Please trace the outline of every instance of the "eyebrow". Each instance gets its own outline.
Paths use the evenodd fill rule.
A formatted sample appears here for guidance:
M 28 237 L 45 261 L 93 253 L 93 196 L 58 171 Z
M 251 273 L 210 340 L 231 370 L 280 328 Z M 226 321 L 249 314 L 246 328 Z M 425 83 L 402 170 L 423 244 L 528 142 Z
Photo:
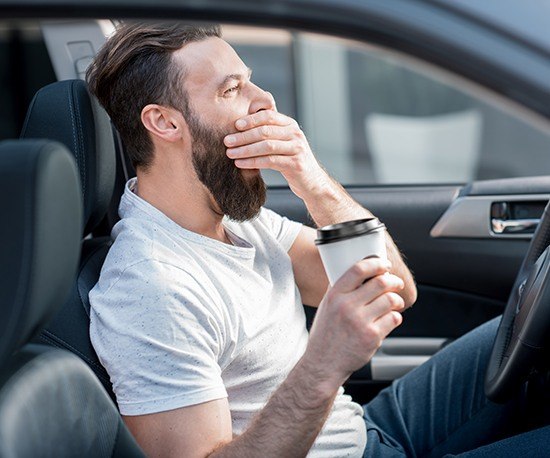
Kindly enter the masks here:
M 221 89 L 229 83 L 230 81 L 235 80 L 242 81 L 245 77 L 246 76 L 240 73 L 234 73 L 236 74 L 231 74 L 226 76 L 220 84 L 218 89 Z M 247 75 L 249 80 L 252 74 L 252 69 L 251 69 L 247 67 Z

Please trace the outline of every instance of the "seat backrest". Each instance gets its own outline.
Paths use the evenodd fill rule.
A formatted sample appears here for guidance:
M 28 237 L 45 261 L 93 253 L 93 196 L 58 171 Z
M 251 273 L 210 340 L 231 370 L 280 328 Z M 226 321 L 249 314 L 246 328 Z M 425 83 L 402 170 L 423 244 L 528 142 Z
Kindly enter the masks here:
M 79 171 L 82 188 L 84 215 L 84 235 L 89 234 L 103 218 L 111 200 L 115 178 L 115 148 L 111 124 L 107 114 L 95 99 L 89 95 L 85 81 L 79 80 L 67 80 L 50 84 L 39 90 L 31 101 L 21 133 L 21 138 L 43 138 L 57 141 L 65 145 L 75 158 Z
M 74 159 L 62 144 L 42 140 L 32 141 L 13 141 L 0 144 L 0 210 L 4 219 L 0 229 L 4 249 L 0 264 L 0 289 L 2 300 L 0 327 L 0 457 L 32 457 L 37 456 L 78 457 L 145 456 L 126 428 L 115 406 L 87 365 L 71 353 L 42 345 L 25 345 L 34 333 L 38 331 L 55 311 L 65 298 L 75 275 L 80 250 L 82 207 L 78 174 Z
M 81 180 L 84 213 L 83 222 L 84 229 L 82 236 L 88 236 L 82 243 L 81 258 L 76 280 L 73 285 L 68 299 L 35 341 L 69 350 L 85 361 L 92 369 L 110 395 L 114 399 L 109 377 L 99 360 L 91 344 L 89 336 L 89 307 L 88 294 L 99 278 L 100 271 L 111 243 L 110 236 L 94 238 L 89 236 L 104 216 L 111 202 L 115 180 L 116 159 L 112 128 L 108 116 L 94 97 L 90 96 L 85 82 L 78 80 L 67 80 L 51 84 L 38 91 L 30 105 L 21 135 L 25 138 L 48 138 L 63 143 L 75 157 Z
M 0 324 L 3 328 L 0 334 L 0 363 L 31 337 L 53 312 L 52 304 L 60 304 L 66 299 L 70 284 L 67 278 L 72 278 L 77 266 L 80 241 L 82 206 L 77 192 L 66 192 L 78 183 L 74 161 L 61 145 L 43 141 L 29 142 L 10 141 L 1 143 L 0 154 L 0 192 L 2 220 L 0 227 L 0 238 L 2 242 L 2 253 L 0 271 L 0 286 L 2 305 L 0 309 Z M 54 259 L 57 265 L 52 269 Z

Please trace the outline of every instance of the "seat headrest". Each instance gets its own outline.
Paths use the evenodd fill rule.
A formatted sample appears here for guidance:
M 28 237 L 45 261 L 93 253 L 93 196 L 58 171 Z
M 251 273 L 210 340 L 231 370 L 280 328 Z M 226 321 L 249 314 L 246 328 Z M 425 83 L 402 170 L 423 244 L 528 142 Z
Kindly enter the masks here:
M 78 174 L 74 159 L 63 145 L 45 140 L 22 140 L 0 142 L 0 209 L 2 216 L 0 227 L 0 238 L 2 245 L 0 264 L 0 290 L 2 294 L 0 312 L 0 365 L 16 350 L 30 340 L 64 302 L 74 281 L 78 263 L 82 230 L 82 204 Z
M 67 80 L 51 84 L 39 90 L 34 97 L 29 107 L 21 135 L 24 138 L 45 138 L 63 143 L 75 157 L 80 174 L 84 207 L 84 235 L 90 233 L 105 215 L 112 197 L 115 180 L 116 159 L 113 132 L 108 115 L 93 96 L 89 94 L 86 83 L 81 80 Z

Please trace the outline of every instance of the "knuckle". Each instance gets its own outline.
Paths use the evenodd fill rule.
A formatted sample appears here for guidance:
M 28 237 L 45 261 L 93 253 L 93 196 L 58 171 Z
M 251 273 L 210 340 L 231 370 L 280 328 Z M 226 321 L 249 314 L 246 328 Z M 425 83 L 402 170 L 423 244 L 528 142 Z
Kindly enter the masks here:
M 351 269 L 352 274 L 357 277 L 364 277 L 366 273 L 366 269 L 363 263 L 355 263 Z
M 383 275 L 377 275 L 373 280 L 375 284 L 376 287 L 382 290 L 386 290 L 389 286 L 389 280 L 387 276 Z
M 393 323 L 395 327 L 399 326 L 402 323 L 403 319 L 402 315 L 398 312 L 395 312 L 395 311 L 391 313 Z
M 295 149 L 296 153 L 300 155 L 304 155 L 306 151 L 306 150 L 303 144 L 302 143 L 298 143 Z
M 292 126 L 294 127 L 293 135 L 294 137 L 295 138 L 301 142 L 303 142 L 305 139 L 305 135 L 302 130 L 301 130 L 297 124 L 296 124 Z
M 326 298 L 326 302 L 329 304 L 334 304 L 337 298 L 337 294 L 333 289 L 329 289 L 331 290 L 328 290 L 325 296 Z
M 339 310 L 347 307 L 348 299 L 345 295 L 339 292 L 334 289 L 330 289 L 326 294 L 327 303 L 335 310 Z
M 270 137 L 271 132 L 271 128 L 268 126 L 263 126 L 261 127 L 260 128 L 260 133 L 261 137 L 265 139 Z
M 404 304 L 402 297 L 395 293 L 388 293 L 386 296 L 389 303 L 390 307 L 395 308 L 401 308 Z
M 295 157 L 291 157 L 290 160 L 290 165 L 292 169 L 296 172 L 300 173 L 304 171 L 304 168 L 302 163 L 299 159 Z

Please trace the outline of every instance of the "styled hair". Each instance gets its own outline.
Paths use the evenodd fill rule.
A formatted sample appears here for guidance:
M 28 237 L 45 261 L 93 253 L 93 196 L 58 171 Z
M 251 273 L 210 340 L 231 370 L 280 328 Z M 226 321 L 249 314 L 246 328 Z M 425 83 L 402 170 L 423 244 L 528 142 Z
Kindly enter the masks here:
M 132 22 L 122 24 L 100 50 L 87 71 L 86 78 L 91 93 L 96 96 L 111 118 L 122 139 L 127 154 L 135 168 L 140 167 L 146 170 L 153 160 L 153 145 L 148 132 L 141 122 L 141 110 L 147 105 L 152 103 L 171 107 L 182 112 L 185 117 L 189 115 L 188 95 L 182 86 L 186 68 L 173 60 L 173 53 L 189 43 L 201 41 L 210 37 L 222 37 L 219 26 L 200 27 L 173 23 L 140 23 Z

